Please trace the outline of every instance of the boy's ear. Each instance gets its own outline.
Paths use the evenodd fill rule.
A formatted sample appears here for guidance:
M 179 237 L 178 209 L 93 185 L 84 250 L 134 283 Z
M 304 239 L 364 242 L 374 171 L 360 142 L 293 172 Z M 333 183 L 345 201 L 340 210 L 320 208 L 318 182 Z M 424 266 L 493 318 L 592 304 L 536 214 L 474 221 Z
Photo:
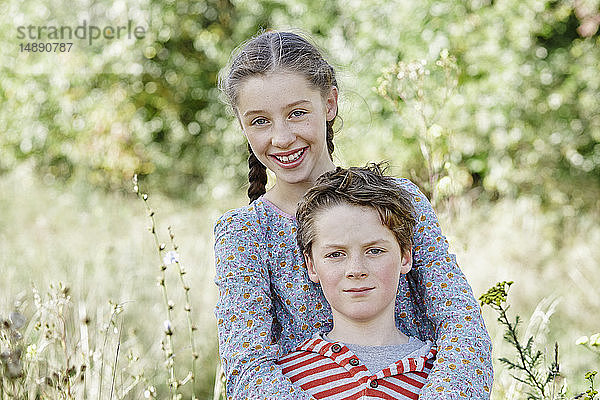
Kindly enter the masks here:
M 412 268 L 412 249 L 404 250 L 401 259 L 401 263 L 400 270 L 401 274 L 405 274 L 409 272 Z
M 319 278 L 314 267 L 314 265 L 311 254 L 307 253 L 309 252 L 304 252 L 303 254 L 305 261 L 309 278 L 313 283 L 320 283 Z

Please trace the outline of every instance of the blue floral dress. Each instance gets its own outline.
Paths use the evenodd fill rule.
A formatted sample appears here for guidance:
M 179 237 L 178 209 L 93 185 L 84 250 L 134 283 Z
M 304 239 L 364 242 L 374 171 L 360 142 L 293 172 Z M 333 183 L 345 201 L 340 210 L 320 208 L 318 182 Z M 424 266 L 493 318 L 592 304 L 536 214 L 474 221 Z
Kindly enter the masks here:
M 332 314 L 320 286 L 310 281 L 296 241 L 297 222 L 293 216 L 285 213 L 262 197 L 247 206 L 229 211 L 217 220 L 214 227 L 215 243 L 216 284 L 220 292 L 215 311 L 218 327 L 219 351 L 226 378 L 227 399 L 253 399 L 302 400 L 312 398 L 284 376 L 275 361 L 315 334 L 332 329 Z M 448 242 L 442 234 L 436 215 L 427 199 L 411 181 L 400 178 L 397 183 L 412 195 L 417 221 L 414 234 L 413 261 L 413 290 L 405 274 L 400 277 L 396 306 L 397 327 L 407 335 L 434 341 L 438 348 L 437 358 L 426 385 L 421 392 L 420 399 L 489 399 L 493 378 L 491 358 L 491 342 L 483 321 L 479 306 L 466 279 L 457 264 L 455 256 L 448 253 Z

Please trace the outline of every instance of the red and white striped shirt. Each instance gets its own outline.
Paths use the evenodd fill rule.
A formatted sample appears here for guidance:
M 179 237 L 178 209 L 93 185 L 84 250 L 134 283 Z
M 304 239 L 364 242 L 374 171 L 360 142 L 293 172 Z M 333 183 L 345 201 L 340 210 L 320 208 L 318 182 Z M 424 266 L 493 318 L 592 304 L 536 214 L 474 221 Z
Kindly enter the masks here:
M 283 374 L 316 399 L 339 400 L 362 399 L 418 399 L 420 391 L 426 381 L 433 364 L 437 350 L 428 340 L 424 356 L 420 356 L 401 359 L 373 375 L 351 350 L 341 343 L 335 343 L 324 340 L 316 334 L 314 337 L 304 342 L 293 351 L 277 361 L 283 370 Z

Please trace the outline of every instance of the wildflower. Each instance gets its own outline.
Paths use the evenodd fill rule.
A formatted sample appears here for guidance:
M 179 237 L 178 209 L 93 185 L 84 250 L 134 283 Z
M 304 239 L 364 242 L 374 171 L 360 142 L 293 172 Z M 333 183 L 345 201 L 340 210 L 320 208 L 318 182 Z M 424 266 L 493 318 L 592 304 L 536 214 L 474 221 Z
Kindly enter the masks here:
M 589 379 L 594 377 L 596 376 L 598 372 L 596 371 L 590 371 L 585 374 L 585 379 L 586 379 L 590 380 Z
M 144 397 L 147 398 L 154 398 L 156 395 L 156 388 L 153 386 L 149 386 L 144 392 Z
M 591 335 L 589 339 L 589 344 L 592 346 L 600 346 L 600 333 L 596 333 L 596 334 Z
M 577 345 L 584 345 L 588 343 L 589 339 L 587 336 L 582 336 L 576 340 L 575 343 Z
M 27 360 L 32 361 L 30 360 L 35 360 L 37 356 L 37 346 L 36 344 L 32 344 L 28 346 L 27 346 L 25 354 L 26 361 Z
M 165 320 L 164 323 L 165 334 L 168 336 L 172 335 L 173 333 L 172 325 L 170 321 L 171 320 Z
M 173 251 L 170 251 L 166 253 L 163 259 L 163 263 L 166 265 L 174 264 L 179 262 L 179 255 L 177 252 Z
M 490 305 L 500 307 L 501 303 L 506 302 L 507 294 L 508 290 L 513 283 L 512 281 L 504 281 L 496 284 L 496 286 L 490 289 L 479 298 L 481 305 Z
M 134 185 L 133 188 L 133 189 L 136 194 L 139 194 L 138 176 L 137 174 L 136 174 L 135 173 L 132 180 Z

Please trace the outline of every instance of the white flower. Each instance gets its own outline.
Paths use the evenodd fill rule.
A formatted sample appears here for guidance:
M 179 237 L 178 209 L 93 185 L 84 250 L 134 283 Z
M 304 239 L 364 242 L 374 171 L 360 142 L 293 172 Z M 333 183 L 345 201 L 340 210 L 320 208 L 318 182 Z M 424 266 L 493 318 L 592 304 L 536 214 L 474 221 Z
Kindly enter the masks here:
M 166 253 L 163 259 L 163 263 L 166 265 L 174 264 L 179 262 L 179 254 L 175 251 L 170 251 Z
M 36 344 L 32 344 L 28 346 L 27 346 L 25 354 L 26 361 L 27 360 L 31 361 L 36 359 L 38 353 Z
M 163 324 L 164 326 L 165 334 L 168 335 L 172 335 L 173 333 L 173 328 L 170 320 L 165 320 Z
M 579 338 L 578 338 L 575 343 L 577 345 L 584 345 L 588 343 L 589 339 L 587 336 L 583 336 Z

